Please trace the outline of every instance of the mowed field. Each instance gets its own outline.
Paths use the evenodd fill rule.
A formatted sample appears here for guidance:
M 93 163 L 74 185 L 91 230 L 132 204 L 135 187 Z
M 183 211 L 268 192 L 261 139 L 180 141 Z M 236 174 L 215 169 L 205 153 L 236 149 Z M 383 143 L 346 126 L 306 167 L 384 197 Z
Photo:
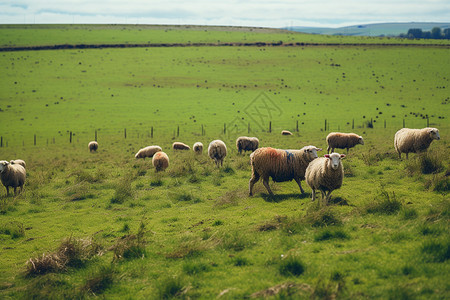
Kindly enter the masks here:
M 0 52 L 0 112 L 2 145 L 0 160 L 23 159 L 27 162 L 27 182 L 22 195 L 7 197 L 4 188 L 0 196 L 0 295 L 4 298 L 83 298 L 87 297 L 162 299 L 173 298 L 232 299 L 272 297 L 276 299 L 321 298 L 371 298 L 440 299 L 449 297 L 449 138 L 450 64 L 449 45 L 418 41 L 402 46 L 403 40 L 316 36 L 264 29 L 209 27 L 181 28 L 174 27 L 58 26 L 1 26 L 0 47 L 75 44 L 181 43 L 187 45 L 170 47 L 106 48 Z M 254 197 L 248 197 L 249 154 L 238 156 L 234 141 L 241 135 L 258 136 L 261 145 L 294 150 L 310 144 L 326 149 L 325 137 L 331 131 L 354 132 L 363 136 L 366 144 L 354 147 L 343 161 L 346 176 L 342 188 L 333 192 L 331 204 L 311 203 L 311 189 L 303 182 L 306 193 L 302 195 L 295 182 L 271 183 L 276 196 L 270 196 L 259 181 Z M 442 139 L 432 143 L 426 155 L 410 154 L 409 160 L 399 160 L 393 148 L 393 135 L 404 125 L 411 128 L 437 127 Z M 221 138 L 229 147 L 223 168 L 217 169 L 207 155 L 171 151 L 173 141 L 208 143 Z M 149 160 L 136 160 L 133 155 L 143 146 L 159 144 L 171 159 L 167 171 L 156 173 Z M 292 46 L 194 46 L 190 43 L 218 43 L 266 42 L 306 43 Z M 86 146 L 96 135 L 100 145 L 98 153 L 89 153 Z M 282 129 L 293 131 L 294 136 L 280 136 Z

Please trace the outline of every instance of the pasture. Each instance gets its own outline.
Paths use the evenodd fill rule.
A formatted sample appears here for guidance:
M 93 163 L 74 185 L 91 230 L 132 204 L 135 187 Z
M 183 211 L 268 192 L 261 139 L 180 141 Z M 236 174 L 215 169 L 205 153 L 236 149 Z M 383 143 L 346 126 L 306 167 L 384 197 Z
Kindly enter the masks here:
M 23 194 L 7 197 L 3 187 L 0 197 L 0 294 L 2 298 L 86 298 L 100 296 L 111 298 L 166 299 L 170 298 L 233 299 L 271 297 L 275 299 L 324 298 L 440 299 L 449 297 L 449 142 L 449 95 L 450 65 L 449 46 L 423 46 L 424 41 L 414 41 L 418 46 L 385 46 L 394 39 L 343 38 L 306 35 L 266 30 L 164 29 L 83 27 L 84 34 L 73 28 L 26 28 L 15 34 L 16 28 L 0 27 L 2 47 L 57 44 L 156 43 L 232 42 L 270 42 L 290 39 L 296 42 L 318 42 L 322 46 L 208 46 L 81 49 L 0 52 L 0 102 L 1 134 L 0 160 L 22 159 L 27 162 L 27 180 Z M 260 181 L 255 186 L 255 196 L 247 197 L 251 170 L 248 155 L 238 155 L 233 141 L 240 135 L 258 136 L 261 145 L 294 150 L 310 144 L 326 149 L 325 136 L 331 131 L 354 132 L 363 136 L 366 144 L 355 146 L 344 160 L 345 177 L 342 188 L 333 192 L 328 206 L 311 203 L 311 189 L 302 181 L 306 193 L 302 196 L 295 182 L 271 183 L 275 196 L 269 196 Z M 428 124 L 440 129 L 441 139 L 432 143 L 426 155 L 411 154 L 409 160 L 399 160 L 393 148 L 393 134 L 402 127 L 421 128 Z M 174 140 L 192 144 L 199 140 L 205 145 L 219 137 L 229 146 L 223 169 L 217 169 L 204 151 L 201 156 L 169 149 Z M 134 155 L 142 146 L 160 145 L 170 158 L 170 167 L 164 172 L 156 173 L 149 160 L 135 160 Z M 100 145 L 98 153 L 89 153 L 86 146 L 96 134 Z M 32 266 L 44 261 L 43 253 L 53 257 L 38 275 Z M 282 128 L 292 131 L 294 136 L 280 136 Z M 336 38 L 344 45 L 325 45 Z

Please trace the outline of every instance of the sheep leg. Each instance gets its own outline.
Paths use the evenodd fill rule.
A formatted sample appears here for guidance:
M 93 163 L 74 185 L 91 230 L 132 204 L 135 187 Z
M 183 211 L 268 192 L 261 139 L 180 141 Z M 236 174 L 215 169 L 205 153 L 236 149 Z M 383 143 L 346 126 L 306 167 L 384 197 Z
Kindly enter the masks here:
M 312 201 L 315 201 L 315 197 L 316 195 L 314 187 L 312 190 Z
M 325 192 L 321 190 L 321 202 L 324 203 L 322 202 L 326 201 L 326 196 Z
M 408 153 L 406 153 L 406 158 L 408 161 Z
M 348 155 L 349 148 L 346 148 L 347 152 Z
M 17 187 L 14 187 L 14 195 L 17 195 L 17 192 L 16 191 Z
M 328 203 L 331 198 L 330 193 L 331 195 L 331 191 L 328 191 L 326 194 L 326 203 L 324 204 L 328 204 Z
M 302 194 L 305 192 L 301 185 L 301 180 L 298 178 L 294 178 L 295 182 L 296 181 L 300 188 Z
M 273 195 L 273 193 L 271 189 L 270 190 L 269 182 L 269 178 L 263 178 L 263 184 L 266 188 L 270 195 Z
M 249 195 L 252 196 L 253 194 L 253 185 L 259 180 L 260 176 L 258 173 L 254 172 L 253 171 L 252 176 L 249 182 Z
M 330 152 L 331 147 L 329 145 L 327 148 L 327 154 L 331 153 Z
M 9 188 L 10 187 L 6 186 L 7 194 L 8 197 L 9 195 Z

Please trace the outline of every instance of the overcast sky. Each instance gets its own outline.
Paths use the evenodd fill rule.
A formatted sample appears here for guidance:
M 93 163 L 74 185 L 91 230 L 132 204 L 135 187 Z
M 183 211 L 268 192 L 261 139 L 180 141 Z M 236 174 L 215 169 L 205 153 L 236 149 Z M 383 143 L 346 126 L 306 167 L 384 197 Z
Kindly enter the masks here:
M 339 27 L 350 25 L 389 22 L 450 22 L 450 0 L 376 0 L 372 1 L 358 0 L 261 0 L 238 1 L 194 0 L 189 1 L 177 0 L 30 0 L 0 0 L 0 23 L 7 24 L 30 23 L 67 23 L 148 24 L 177 24 L 222 25 L 276 27 L 297 26 Z

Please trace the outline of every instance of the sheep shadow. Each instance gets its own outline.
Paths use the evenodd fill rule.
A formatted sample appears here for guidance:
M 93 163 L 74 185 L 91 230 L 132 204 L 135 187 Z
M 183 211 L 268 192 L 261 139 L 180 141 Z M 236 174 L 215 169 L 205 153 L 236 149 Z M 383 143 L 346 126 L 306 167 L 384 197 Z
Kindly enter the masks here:
M 262 194 L 261 196 L 264 200 L 265 201 L 271 203 L 278 203 L 292 198 L 296 199 L 300 199 L 311 198 L 311 194 L 309 193 L 305 193 L 301 194 L 297 193 L 290 193 L 288 194 L 277 194 L 273 195 L 267 194 Z

